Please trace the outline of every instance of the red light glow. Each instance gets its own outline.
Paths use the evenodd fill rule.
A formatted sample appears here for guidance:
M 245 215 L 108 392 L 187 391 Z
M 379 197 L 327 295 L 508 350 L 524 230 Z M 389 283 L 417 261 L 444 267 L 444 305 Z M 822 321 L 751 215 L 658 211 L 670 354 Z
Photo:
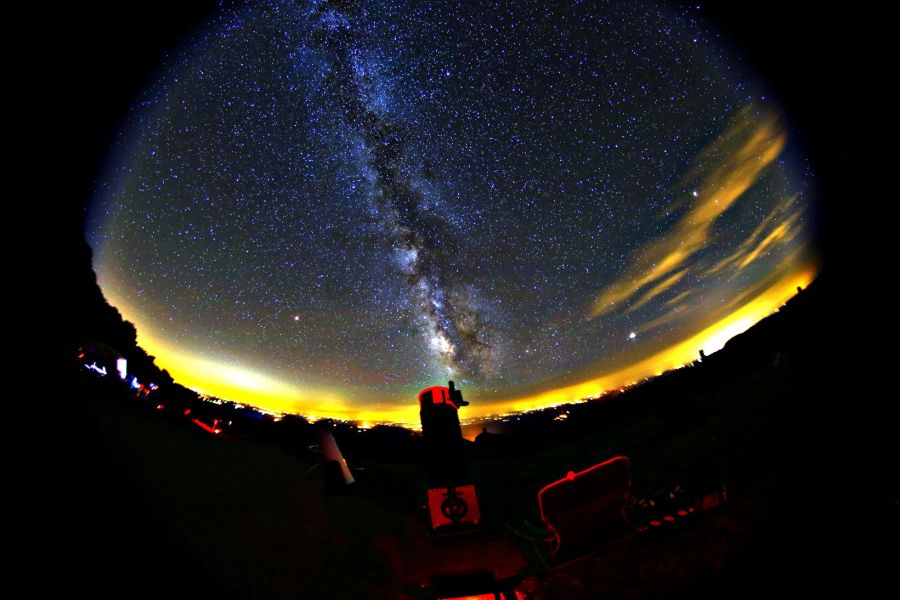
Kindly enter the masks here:
M 213 434 L 221 434 L 222 430 L 218 427 L 220 420 L 216 418 L 211 426 L 195 418 L 191 420 L 197 425 L 206 431 Z
M 541 517 L 551 536 L 550 553 L 555 557 L 565 541 L 568 549 L 584 549 L 602 539 L 611 541 L 634 529 L 625 512 L 625 503 L 630 495 L 631 485 L 629 461 L 627 457 L 619 456 L 603 462 L 577 473 L 570 471 L 565 477 L 542 488 L 537 495 Z

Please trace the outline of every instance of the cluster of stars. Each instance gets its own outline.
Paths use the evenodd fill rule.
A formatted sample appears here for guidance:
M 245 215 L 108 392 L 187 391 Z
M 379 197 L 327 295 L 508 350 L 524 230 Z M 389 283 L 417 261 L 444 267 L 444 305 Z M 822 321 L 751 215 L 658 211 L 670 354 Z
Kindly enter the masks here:
M 101 288 L 142 331 L 184 353 L 240 363 L 296 388 L 331 389 L 349 405 L 408 403 L 418 389 L 454 377 L 488 399 L 506 398 L 612 372 L 695 334 L 788 274 L 809 268 L 809 174 L 763 84 L 728 55 L 695 10 L 643 3 L 576 2 L 566 7 L 534 0 L 492 3 L 370 2 L 277 2 L 226 10 L 169 62 L 136 105 L 111 154 L 110 168 L 98 189 L 88 226 Z M 747 169 L 744 153 L 761 168 Z

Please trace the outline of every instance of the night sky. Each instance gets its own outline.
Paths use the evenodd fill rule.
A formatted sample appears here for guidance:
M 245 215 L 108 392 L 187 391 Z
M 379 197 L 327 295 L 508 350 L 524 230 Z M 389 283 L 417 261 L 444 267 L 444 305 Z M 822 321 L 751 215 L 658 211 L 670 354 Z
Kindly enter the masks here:
M 763 80 L 693 7 L 633 3 L 553 3 L 517 1 L 492 6 L 406 2 L 273 3 L 249 8 L 223 8 L 168 58 L 137 99 L 110 150 L 89 213 L 86 232 L 103 293 L 138 329 L 140 343 L 181 383 L 211 394 L 276 410 L 373 420 L 415 420 L 417 390 L 455 379 L 471 402 L 470 415 L 580 399 L 694 360 L 769 313 L 815 276 L 818 262 L 812 243 L 816 180 L 791 127 Z

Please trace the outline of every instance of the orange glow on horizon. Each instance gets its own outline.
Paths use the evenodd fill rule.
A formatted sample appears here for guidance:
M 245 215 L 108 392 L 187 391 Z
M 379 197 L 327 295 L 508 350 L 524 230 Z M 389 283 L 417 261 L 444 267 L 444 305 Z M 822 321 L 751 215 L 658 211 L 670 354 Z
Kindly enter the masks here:
M 419 407 L 413 394 L 405 404 L 388 404 L 376 409 L 354 406 L 338 392 L 310 387 L 304 393 L 299 387 L 239 366 L 229 365 L 170 349 L 153 337 L 140 334 L 139 342 L 148 352 L 157 356 L 157 364 L 168 371 L 178 383 L 201 393 L 279 413 L 290 413 L 304 416 L 311 420 L 327 418 L 361 422 L 370 427 L 376 424 L 391 424 L 419 428 Z M 808 265 L 783 277 L 767 289 L 749 300 L 728 316 L 685 340 L 613 373 L 581 382 L 520 397 L 491 402 L 480 400 L 478 390 L 467 391 L 466 398 L 473 402 L 461 415 L 465 420 L 528 411 L 581 401 L 691 363 L 698 358 L 701 348 L 708 356 L 722 348 L 727 341 L 774 312 L 795 294 L 798 286 L 805 288 L 816 276 L 817 268 Z
M 480 407 L 483 414 L 466 416 L 485 416 L 490 414 L 520 412 L 575 402 L 649 378 L 691 363 L 698 358 L 701 348 L 708 355 L 720 350 L 728 340 L 748 329 L 760 320 L 773 313 L 795 294 L 797 286 L 805 288 L 816 276 L 816 268 L 808 267 L 802 271 L 785 276 L 772 286 L 720 321 L 687 339 L 630 366 L 607 375 L 576 384 L 542 392 L 529 396 Z

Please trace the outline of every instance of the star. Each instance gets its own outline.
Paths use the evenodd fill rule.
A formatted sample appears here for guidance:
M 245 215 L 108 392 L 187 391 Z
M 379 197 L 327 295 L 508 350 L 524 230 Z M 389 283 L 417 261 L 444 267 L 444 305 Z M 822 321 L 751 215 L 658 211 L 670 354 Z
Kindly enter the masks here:
M 783 302 L 784 290 L 807 284 L 817 271 L 809 216 L 815 177 L 783 114 L 761 82 L 692 7 L 671 8 L 643 3 L 581 3 L 548 16 L 547 3 L 529 0 L 467 5 L 377 0 L 347 11 L 344 3 L 271 2 L 239 9 L 228 5 L 170 58 L 136 102 L 109 153 L 86 224 L 102 292 L 137 328 L 145 348 L 179 381 L 229 397 L 295 412 L 349 416 L 408 405 L 419 388 L 445 382 L 448 372 L 467 382 L 473 411 L 516 404 L 523 394 L 585 387 L 612 369 L 663 356 L 648 375 L 683 360 L 667 355 L 710 328 L 727 332 L 732 319 L 760 319 L 742 314 L 751 297 Z M 292 327 L 277 326 L 287 309 Z

